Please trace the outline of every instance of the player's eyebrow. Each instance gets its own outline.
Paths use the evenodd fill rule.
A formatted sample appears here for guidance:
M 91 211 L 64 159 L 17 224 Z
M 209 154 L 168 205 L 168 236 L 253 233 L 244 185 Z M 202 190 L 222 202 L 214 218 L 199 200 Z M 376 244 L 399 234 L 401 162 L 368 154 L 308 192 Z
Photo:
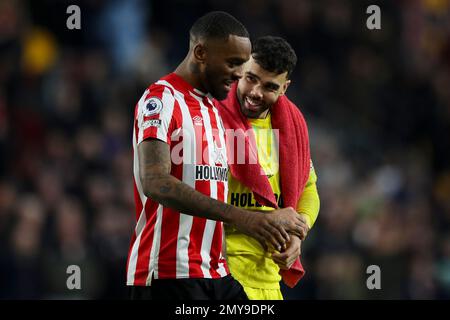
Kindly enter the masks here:
M 260 77 L 250 71 L 245 72 L 248 74 L 246 75 L 249 75 L 259 80 L 260 80 Z
M 279 89 L 280 86 L 277 84 L 273 82 L 269 82 L 271 81 L 267 82 L 263 85 L 267 88 L 272 90 L 276 90 L 275 91 Z
M 271 81 L 267 81 L 269 82 L 265 82 L 264 85 L 267 89 L 274 90 L 276 90 L 275 91 L 279 89 L 280 85 L 277 84 Z M 251 76 L 257 79 L 257 80 L 261 80 L 261 78 L 255 74 L 250 71 L 247 71 L 246 74 Z

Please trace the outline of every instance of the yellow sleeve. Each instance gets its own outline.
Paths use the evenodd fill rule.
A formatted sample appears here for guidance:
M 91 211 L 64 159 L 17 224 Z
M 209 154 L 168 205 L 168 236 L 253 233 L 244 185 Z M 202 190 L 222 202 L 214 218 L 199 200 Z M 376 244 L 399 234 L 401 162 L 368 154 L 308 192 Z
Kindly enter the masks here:
M 309 177 L 297 206 L 297 212 L 304 214 L 307 220 L 307 223 L 310 229 L 311 229 L 315 222 L 317 218 L 319 212 L 320 206 L 320 200 L 316 184 L 317 180 L 317 176 L 314 169 L 313 165 L 311 160 L 311 164 Z

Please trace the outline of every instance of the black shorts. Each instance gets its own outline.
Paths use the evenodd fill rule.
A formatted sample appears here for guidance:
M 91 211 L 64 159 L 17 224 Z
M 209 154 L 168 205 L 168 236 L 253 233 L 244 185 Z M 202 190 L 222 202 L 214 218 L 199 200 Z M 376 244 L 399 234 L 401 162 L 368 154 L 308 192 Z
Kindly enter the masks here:
M 129 298 L 133 300 L 167 300 L 249 300 L 241 284 L 230 275 L 227 275 L 226 277 L 215 279 L 153 279 L 151 286 L 131 286 Z

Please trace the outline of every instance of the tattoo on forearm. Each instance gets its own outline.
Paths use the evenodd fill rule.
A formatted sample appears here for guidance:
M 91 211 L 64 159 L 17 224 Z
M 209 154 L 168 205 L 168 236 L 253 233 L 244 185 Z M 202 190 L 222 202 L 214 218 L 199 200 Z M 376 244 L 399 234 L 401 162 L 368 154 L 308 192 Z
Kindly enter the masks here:
M 222 220 L 229 215 L 229 213 L 232 207 L 223 202 L 211 198 L 193 189 L 187 185 L 179 181 L 174 187 L 173 192 L 177 195 L 172 203 L 174 205 L 180 209 L 180 211 L 185 213 L 217 220 Z
M 164 185 L 160 186 L 160 192 L 163 194 L 167 194 L 171 192 L 172 188 L 169 182 L 166 182 Z
M 225 203 L 211 198 L 197 191 L 169 174 L 171 164 L 169 146 L 161 141 L 153 140 L 143 142 L 144 145 L 140 145 L 139 151 L 139 155 L 141 178 L 147 185 L 151 184 L 153 188 L 158 194 L 154 194 L 155 199 L 160 197 L 159 201 L 163 204 L 184 213 L 216 220 L 227 220 L 233 207 Z

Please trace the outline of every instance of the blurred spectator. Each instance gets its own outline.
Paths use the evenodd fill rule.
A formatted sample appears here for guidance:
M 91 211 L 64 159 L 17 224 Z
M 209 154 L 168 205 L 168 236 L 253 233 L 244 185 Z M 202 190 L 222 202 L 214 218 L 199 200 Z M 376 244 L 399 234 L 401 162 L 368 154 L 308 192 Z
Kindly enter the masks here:
M 53 228 L 53 239 L 51 239 L 51 244 L 44 255 L 43 268 L 43 275 L 45 286 L 45 293 L 44 298 L 49 299 L 61 299 L 65 298 L 88 299 L 98 298 L 104 285 L 104 276 L 100 268 L 100 264 L 93 248 L 88 246 L 87 224 L 86 223 L 85 213 L 80 203 L 76 200 L 65 197 L 61 201 L 56 207 Z M 81 286 L 81 290 L 68 290 L 66 282 L 68 277 L 67 269 L 71 264 L 80 267 Z
M 36 299 L 41 297 L 43 288 L 41 263 L 42 261 L 42 233 L 46 216 L 45 208 L 43 204 L 36 195 L 26 194 L 18 198 L 16 211 L 15 222 L 11 230 L 10 237 L 8 242 L 9 246 L 6 250 L 4 270 L 8 276 L 5 282 L 6 284 L 5 288 L 9 294 L 5 297 L 9 297 L 17 299 Z

